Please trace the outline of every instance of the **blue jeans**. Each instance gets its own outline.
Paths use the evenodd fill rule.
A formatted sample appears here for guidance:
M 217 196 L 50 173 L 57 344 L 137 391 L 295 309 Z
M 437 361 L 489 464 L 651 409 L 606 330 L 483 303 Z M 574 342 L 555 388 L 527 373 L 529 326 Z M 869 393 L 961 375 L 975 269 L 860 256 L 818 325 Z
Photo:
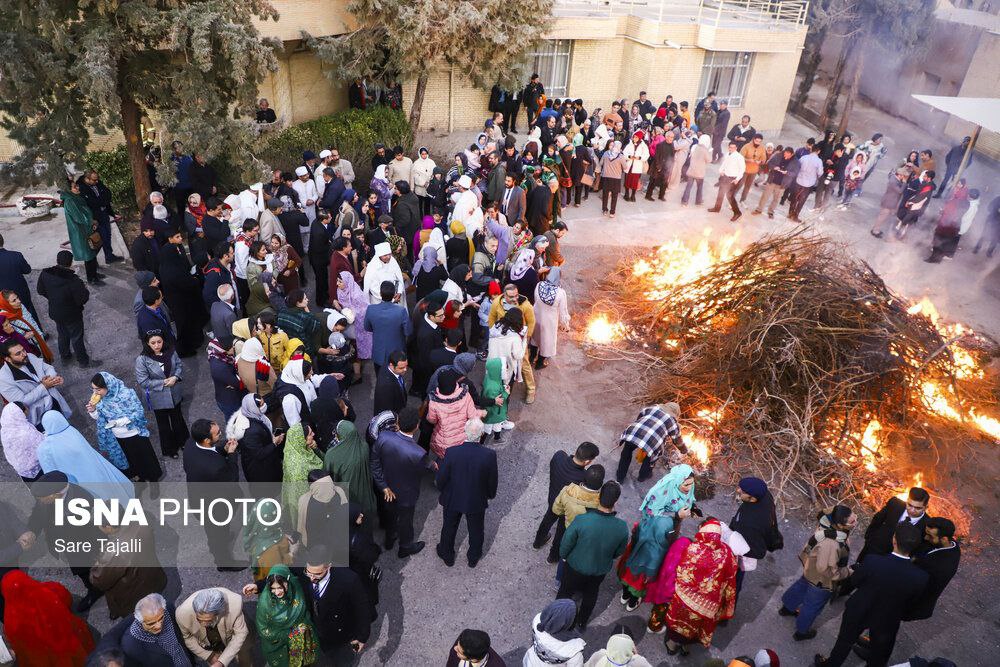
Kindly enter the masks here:
M 783 606 L 790 611 L 799 611 L 796 621 L 796 632 L 803 633 L 808 631 L 826 604 L 832 596 L 833 592 L 816 586 L 807 581 L 803 576 L 796 581 L 785 591 L 782 597 Z

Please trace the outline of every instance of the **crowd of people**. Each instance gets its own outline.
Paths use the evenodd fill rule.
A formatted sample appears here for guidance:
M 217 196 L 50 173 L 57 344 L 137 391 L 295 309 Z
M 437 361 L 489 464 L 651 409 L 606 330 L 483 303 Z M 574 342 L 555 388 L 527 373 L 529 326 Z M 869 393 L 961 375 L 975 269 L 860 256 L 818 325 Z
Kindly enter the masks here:
M 86 592 L 74 609 L 82 614 L 103 596 L 116 626 L 96 643 L 81 628 L 66 588 L 13 570 L 3 578 L 5 635 L 22 664 L 83 663 L 90 652 L 96 665 L 251 664 L 257 650 L 267 665 L 351 664 L 368 644 L 380 597 L 382 557 L 412 558 L 425 548 L 413 520 L 425 476 L 433 476 L 444 516 L 435 554 L 448 567 L 456 566 L 456 534 L 464 516 L 468 532 L 467 567 L 476 568 L 484 556 L 484 516 L 498 493 L 498 458 L 491 445 L 516 429 L 510 407 L 515 394 L 530 406 L 570 319 L 560 242 L 569 231 L 564 212 L 599 191 L 603 213 L 613 219 L 620 204 L 683 187 L 682 203 L 701 205 L 708 165 L 721 160 L 715 212 L 728 200 L 735 222 L 755 186 L 762 186 L 755 214 L 789 202 L 789 218 L 797 221 L 810 194 L 820 210 L 835 198 L 848 206 L 887 151 L 879 134 L 859 146 L 831 133 L 798 149 L 765 144 L 746 116 L 730 127 L 727 103 L 710 94 L 698 104 L 616 100 L 608 112 L 585 110 L 582 100 L 546 100 L 537 75 L 518 96 L 527 109 L 529 132 L 519 139 L 508 93 L 495 91 L 492 116 L 474 144 L 437 163 L 426 148 L 376 147 L 369 184 L 356 184 L 354 166 L 333 146 L 304 151 L 301 166 L 226 196 L 205 157 L 173 144 L 177 185 L 151 194 L 130 252 L 136 282 L 134 379 L 97 371 L 91 379 L 86 412 L 97 424 L 94 445 L 73 425 L 61 375 L 24 277 L 31 269 L 17 251 L 0 250 L 0 392 L 5 400 L 0 429 L 5 458 L 37 500 L 28 527 L 10 548 L 29 551 L 42 532 L 50 549 L 58 533 L 44 526 L 56 498 L 135 498 L 175 459 L 200 493 L 224 482 L 296 482 L 309 486 L 303 495 L 285 497 L 286 526 L 255 520 L 238 535 L 229 526 L 205 526 L 206 542 L 218 569 L 251 574 L 241 592 L 212 586 L 176 603 L 164 599 L 165 573 L 118 555 L 71 568 Z M 647 406 L 619 437 L 615 479 L 607 479 L 598 446 L 588 441 L 550 461 L 547 503 L 533 543 L 556 565 L 557 597 L 533 618 L 523 665 L 649 665 L 623 628 L 584 663 L 584 638 L 604 578 L 614 572 L 627 613 L 649 603 L 647 630 L 662 635 L 666 654 L 686 655 L 693 644 L 710 647 L 716 627 L 734 617 L 744 578 L 784 543 L 766 482 L 745 476 L 736 490 L 739 506 L 729 523 L 705 515 L 695 502 L 695 478 L 679 428 L 680 405 Z M 801 555 L 803 574 L 783 595 L 780 615 L 795 617 L 794 639 L 811 640 L 815 618 L 831 598 L 849 593 L 836 645 L 817 665 L 841 665 L 853 647 L 873 665 L 886 665 L 901 622 L 930 617 L 937 599 L 957 569 L 959 549 L 951 521 L 927 515 L 928 494 L 913 488 L 906 503 L 893 498 L 871 522 L 858 560 L 849 565 L 855 510 L 842 504 L 824 511 Z M 62 363 L 99 368 L 86 349 L 84 330 L 90 288 L 103 286 L 96 255 L 114 264 L 109 225 L 118 217 L 98 173 L 89 170 L 61 191 L 71 245 L 40 276 L 34 293 L 46 299 Z M 955 176 L 957 148 L 948 154 L 946 176 L 937 187 L 931 150 L 910 156 L 891 176 L 874 235 L 895 211 L 901 236 Z M 963 179 L 954 184 L 935 232 L 935 253 L 947 255 L 947 228 L 967 233 L 979 199 Z M 206 353 L 218 415 L 200 405 L 190 425 L 182 410 L 191 357 Z M 453 646 L 448 665 L 504 665 L 486 632 L 466 628 Z M 645 496 L 631 526 L 615 510 L 634 457 L 640 483 L 667 468 Z M 329 538 L 340 505 L 347 505 L 349 567 L 334 567 Z M 373 379 L 372 420 L 359 425 L 351 391 L 367 377 Z M 992 255 L 1000 226 L 1000 197 L 991 204 L 982 237 Z M 774 650 L 733 664 L 779 665 Z M 249 558 L 233 566 L 238 541 Z M 72 267 L 83 261 L 89 288 Z M 157 454 L 146 411 L 155 416 Z

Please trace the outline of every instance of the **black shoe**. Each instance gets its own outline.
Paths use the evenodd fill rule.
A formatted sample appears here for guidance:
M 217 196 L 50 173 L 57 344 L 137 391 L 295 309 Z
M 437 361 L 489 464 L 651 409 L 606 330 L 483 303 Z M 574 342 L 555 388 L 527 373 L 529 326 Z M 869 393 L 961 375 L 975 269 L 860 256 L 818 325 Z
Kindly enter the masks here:
M 475 568 L 480 560 L 480 558 L 475 559 L 469 558 L 468 561 L 468 566 L 471 568 Z
M 397 558 L 405 558 L 418 553 L 425 547 L 425 543 L 421 541 L 418 541 L 407 547 L 400 546 L 399 550 L 397 552 Z
M 537 550 L 542 548 L 551 538 L 551 533 L 547 533 L 540 538 L 537 535 L 532 545 L 532 548 Z
M 88 284 L 97 287 L 101 287 L 106 285 L 106 282 L 100 279 L 97 279 L 93 280 L 88 280 Z
M 647 195 L 647 196 L 643 197 L 648 201 L 654 201 L 653 197 Z
M 385 535 L 384 548 L 386 551 L 390 551 L 394 547 L 397 538 L 396 535 Z
M 820 654 L 815 654 L 813 663 L 814 667 L 825 667 L 827 661 L 825 657 Z
M 98 272 L 94 275 L 96 279 L 101 280 L 105 279 L 107 276 L 102 273 Z
M 215 569 L 220 572 L 241 572 L 249 568 L 246 566 L 220 566 Z
M 814 639 L 818 632 L 814 629 L 811 629 L 803 633 L 795 632 L 793 635 L 793 639 L 796 641 L 802 641 Z
M 91 591 L 86 594 L 77 604 L 75 608 L 76 612 L 83 613 L 89 610 L 103 594 L 101 592 Z
M 445 553 L 440 544 L 436 545 L 436 552 L 439 557 L 448 567 L 453 567 L 455 564 L 455 557 L 453 553 L 450 557 Z
M 124 262 L 124 258 L 120 256 L 114 255 L 112 254 L 111 256 L 106 258 L 105 263 L 109 265 L 115 263 Z
M 581 633 L 586 632 L 588 623 L 584 622 L 581 622 L 576 624 L 577 629 Z
M 660 201 L 665 201 L 665 197 L 658 197 L 657 200 Z
M 71 362 L 74 358 L 72 354 L 69 355 L 61 356 L 61 359 L 63 363 L 67 363 Z
M 547 557 L 547 562 L 550 564 L 554 564 L 558 563 L 560 559 L 558 554 L 556 554 L 550 553 Z
M 102 366 L 105 363 L 101 360 L 91 358 L 84 361 L 80 361 L 79 364 L 81 368 L 90 368 Z
M 779 615 L 784 616 L 791 616 L 793 617 L 798 616 L 799 612 L 797 611 L 789 610 L 783 606 L 778 609 Z

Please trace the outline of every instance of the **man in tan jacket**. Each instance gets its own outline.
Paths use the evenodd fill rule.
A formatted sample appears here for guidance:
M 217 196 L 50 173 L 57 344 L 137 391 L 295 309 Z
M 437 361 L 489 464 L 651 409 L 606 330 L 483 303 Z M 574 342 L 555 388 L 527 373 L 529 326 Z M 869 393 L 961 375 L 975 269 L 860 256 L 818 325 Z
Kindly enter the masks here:
M 188 597 L 176 610 L 176 622 L 184 642 L 188 650 L 211 667 L 227 667 L 235 661 L 241 667 L 252 667 L 252 643 L 248 641 L 249 631 L 242 610 L 242 603 L 240 595 L 227 589 L 219 587 L 200 590 Z
M 600 490 L 604 482 L 605 470 L 602 465 L 595 464 L 586 469 L 582 482 L 568 484 L 561 490 L 552 506 L 552 512 L 563 520 L 557 522 L 555 534 L 548 557 L 548 563 L 555 563 L 559 561 L 559 551 L 563 535 L 574 519 L 585 512 L 589 508 L 597 508 L 599 504 Z
M 800 559 L 803 564 L 803 575 L 784 592 L 779 614 L 783 616 L 796 616 L 796 630 L 793 636 L 796 642 L 816 637 L 816 630 L 811 626 L 826 604 L 833 596 L 840 583 L 850 577 L 852 572 L 848 565 L 850 551 L 847 543 L 850 532 L 857 524 L 858 518 L 848 506 L 837 505 L 831 511 L 820 514 L 818 529 L 808 541 L 800 555 Z
M 494 326 L 504 315 L 507 310 L 513 307 L 519 308 L 522 312 L 526 329 L 526 340 L 530 340 L 535 326 L 535 318 L 533 306 L 526 296 L 519 295 L 518 287 L 513 284 L 507 284 L 502 294 L 493 301 L 488 318 L 488 327 Z M 528 346 L 526 346 L 521 371 L 526 390 L 525 404 L 531 404 L 535 401 L 536 387 L 531 362 L 529 357 L 530 353 Z

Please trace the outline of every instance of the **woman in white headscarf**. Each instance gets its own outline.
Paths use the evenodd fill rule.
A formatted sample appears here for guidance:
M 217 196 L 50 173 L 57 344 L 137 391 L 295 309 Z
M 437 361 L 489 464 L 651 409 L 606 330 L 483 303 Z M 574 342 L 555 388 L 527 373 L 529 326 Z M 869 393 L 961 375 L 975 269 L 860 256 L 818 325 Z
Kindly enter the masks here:
M 394 283 L 397 295 L 403 295 L 405 288 L 404 278 L 400 266 L 392 254 L 391 246 L 386 242 L 376 244 L 374 251 L 374 257 L 367 267 L 364 279 L 363 290 L 369 304 L 381 303 L 380 289 L 382 282 L 387 281 Z
M 281 395 L 281 408 L 289 428 L 304 421 L 311 421 L 309 407 L 317 398 L 317 385 L 327 376 L 313 374 L 311 364 L 303 359 L 294 359 L 284 366 L 281 376 L 281 382 L 298 390 L 287 391 L 280 388 L 276 389 Z
M 370 183 L 370 191 L 376 193 L 378 197 L 377 203 L 377 207 L 380 214 L 387 214 L 391 212 L 391 208 L 392 186 L 389 181 L 386 172 L 386 165 L 382 164 L 377 167 Z
M 637 653 L 634 640 L 627 634 L 621 632 L 610 637 L 605 648 L 598 651 L 586 662 L 585 667 L 651 667 L 651 663 Z

